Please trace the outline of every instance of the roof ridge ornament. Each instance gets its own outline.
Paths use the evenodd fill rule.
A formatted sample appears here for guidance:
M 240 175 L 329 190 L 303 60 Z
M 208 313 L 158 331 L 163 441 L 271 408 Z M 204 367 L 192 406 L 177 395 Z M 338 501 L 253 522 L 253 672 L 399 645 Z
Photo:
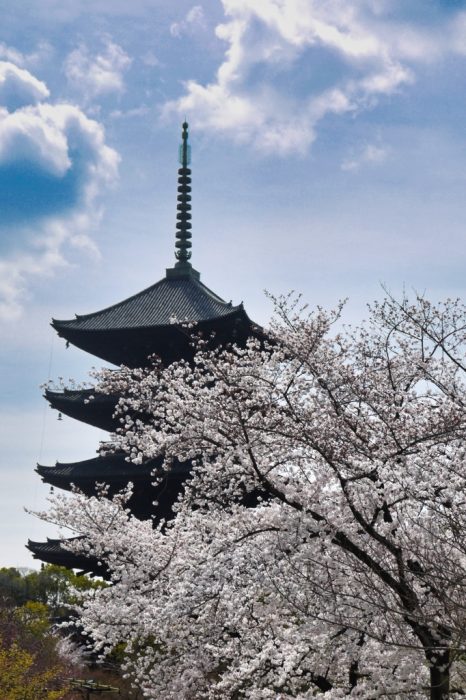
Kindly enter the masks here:
M 175 256 L 177 260 L 174 267 L 166 270 L 166 277 L 170 279 L 183 278 L 189 278 L 200 279 L 200 274 L 192 266 L 190 262 L 192 245 L 191 241 L 192 235 L 191 230 L 192 226 L 191 221 L 191 169 L 188 167 L 191 161 L 191 147 L 188 141 L 188 124 L 185 120 L 182 125 L 182 142 L 179 148 L 179 162 L 181 166 L 178 171 L 178 183 L 176 236 L 175 251 Z

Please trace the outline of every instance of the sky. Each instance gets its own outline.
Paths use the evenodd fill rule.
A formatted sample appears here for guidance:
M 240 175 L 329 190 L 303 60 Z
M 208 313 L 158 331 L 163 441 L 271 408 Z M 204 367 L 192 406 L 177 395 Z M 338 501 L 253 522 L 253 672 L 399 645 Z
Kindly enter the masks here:
M 64 343 L 49 326 L 51 318 L 65 319 L 104 308 L 156 282 L 174 262 L 177 156 L 182 120 L 189 120 L 193 176 L 193 263 L 203 282 L 228 301 L 243 302 L 251 319 L 266 324 L 272 308 L 263 291 L 279 294 L 295 290 L 311 305 L 335 306 L 340 299 L 348 298 L 344 319 L 355 324 L 365 318 L 367 302 L 383 297 L 382 284 L 395 295 L 419 291 L 435 301 L 463 296 L 465 283 L 466 169 L 466 0 L 200 0 L 20 0 L 3 0 L 0 34 L 0 465 L 0 565 L 38 566 L 24 546 L 28 538 L 40 540 L 57 532 L 24 510 L 42 510 L 49 490 L 34 472 L 36 463 L 49 464 L 92 458 L 105 434 L 65 417 L 61 422 L 42 397 L 41 385 L 49 380 L 86 382 L 89 370 L 101 361 Z

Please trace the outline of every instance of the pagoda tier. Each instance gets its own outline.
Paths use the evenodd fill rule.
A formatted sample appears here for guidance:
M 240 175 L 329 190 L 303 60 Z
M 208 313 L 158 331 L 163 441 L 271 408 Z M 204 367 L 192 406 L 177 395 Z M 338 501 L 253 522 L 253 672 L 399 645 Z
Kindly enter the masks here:
M 47 538 L 47 542 L 36 542 L 28 540 L 27 548 L 30 550 L 34 558 L 46 563 L 62 566 L 71 569 L 77 569 L 81 573 L 99 576 L 105 579 L 108 577 L 108 570 L 105 564 L 101 563 L 94 557 L 75 553 L 66 549 L 63 545 L 63 540 Z
M 135 516 L 141 519 L 153 517 L 155 522 L 173 517 L 172 507 L 181 491 L 183 484 L 190 472 L 190 464 L 175 462 L 169 470 L 162 469 L 163 457 L 145 462 L 142 466 L 127 462 L 124 453 L 112 454 L 74 463 L 57 463 L 54 467 L 38 465 L 36 469 L 44 482 L 61 489 L 70 491 L 73 485 L 88 496 L 96 495 L 98 484 L 107 484 L 109 498 L 126 487 L 130 481 L 133 485 L 133 493 L 127 505 Z
M 193 354 L 191 331 L 181 324 L 194 324 L 194 331 L 206 338 L 213 336 L 215 346 L 233 342 L 242 345 L 253 334 L 255 327 L 247 315 L 242 305 L 234 306 L 224 301 L 202 283 L 192 268 L 183 271 L 167 270 L 167 277 L 139 293 L 119 303 L 100 311 L 70 320 L 53 320 L 52 325 L 59 335 L 74 345 L 113 364 L 140 367 L 147 365 L 149 355 L 155 354 L 167 365 L 176 360 L 192 358 Z
M 51 391 L 47 389 L 44 396 L 52 408 L 72 418 L 109 432 L 114 432 L 119 426 L 119 420 L 113 417 L 118 399 L 117 397 L 96 393 L 95 389 L 74 390 L 66 389 L 62 392 Z

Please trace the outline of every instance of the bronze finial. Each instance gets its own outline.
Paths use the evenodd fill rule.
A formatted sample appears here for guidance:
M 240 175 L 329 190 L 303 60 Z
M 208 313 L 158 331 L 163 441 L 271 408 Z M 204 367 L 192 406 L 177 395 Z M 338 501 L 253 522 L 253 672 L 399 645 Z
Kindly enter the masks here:
M 191 171 L 188 167 L 190 160 L 190 146 L 188 142 L 188 123 L 184 122 L 182 126 L 182 143 L 180 147 L 179 159 L 181 167 L 178 171 L 178 191 L 176 247 L 176 257 L 179 263 L 186 264 L 191 257 L 191 207 L 190 200 L 191 202 Z
M 199 274 L 192 267 L 190 262 L 192 245 L 191 241 L 192 235 L 191 230 L 192 226 L 191 221 L 191 169 L 188 167 L 191 161 L 191 148 L 188 142 L 188 124 L 185 120 L 182 125 L 182 142 L 179 148 L 179 162 L 181 166 L 178 171 L 178 183 L 176 236 L 175 251 L 176 262 L 174 268 L 167 270 L 167 277 L 178 277 L 191 276 L 199 279 Z

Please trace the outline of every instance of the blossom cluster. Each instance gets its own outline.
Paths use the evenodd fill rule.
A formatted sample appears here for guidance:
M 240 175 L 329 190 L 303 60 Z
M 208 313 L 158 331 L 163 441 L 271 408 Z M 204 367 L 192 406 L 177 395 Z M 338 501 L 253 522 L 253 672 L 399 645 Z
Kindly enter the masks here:
M 466 311 L 457 300 L 435 305 L 424 299 L 387 299 L 371 307 L 368 321 L 355 330 L 341 326 L 341 309 L 308 313 L 289 297 L 276 299 L 276 314 L 266 335 L 243 346 L 212 349 L 200 340 L 194 360 L 163 367 L 155 360 L 151 368 L 100 373 L 97 391 L 121 396 L 117 409 L 122 426 L 112 438 L 112 449 L 123 449 L 136 465 L 163 453 L 167 471 L 175 460 L 191 461 L 193 466 L 169 522 L 139 521 L 126 507 L 128 492 L 117 497 L 55 496 L 48 518 L 85 536 L 69 545 L 105 561 L 114 585 L 88 594 L 82 602 L 81 623 L 103 652 L 123 640 L 127 646 L 127 668 L 148 698 L 246 698 L 254 700 L 273 698 L 426 698 L 460 697 L 466 688 L 464 675 L 466 575 L 465 361 Z

